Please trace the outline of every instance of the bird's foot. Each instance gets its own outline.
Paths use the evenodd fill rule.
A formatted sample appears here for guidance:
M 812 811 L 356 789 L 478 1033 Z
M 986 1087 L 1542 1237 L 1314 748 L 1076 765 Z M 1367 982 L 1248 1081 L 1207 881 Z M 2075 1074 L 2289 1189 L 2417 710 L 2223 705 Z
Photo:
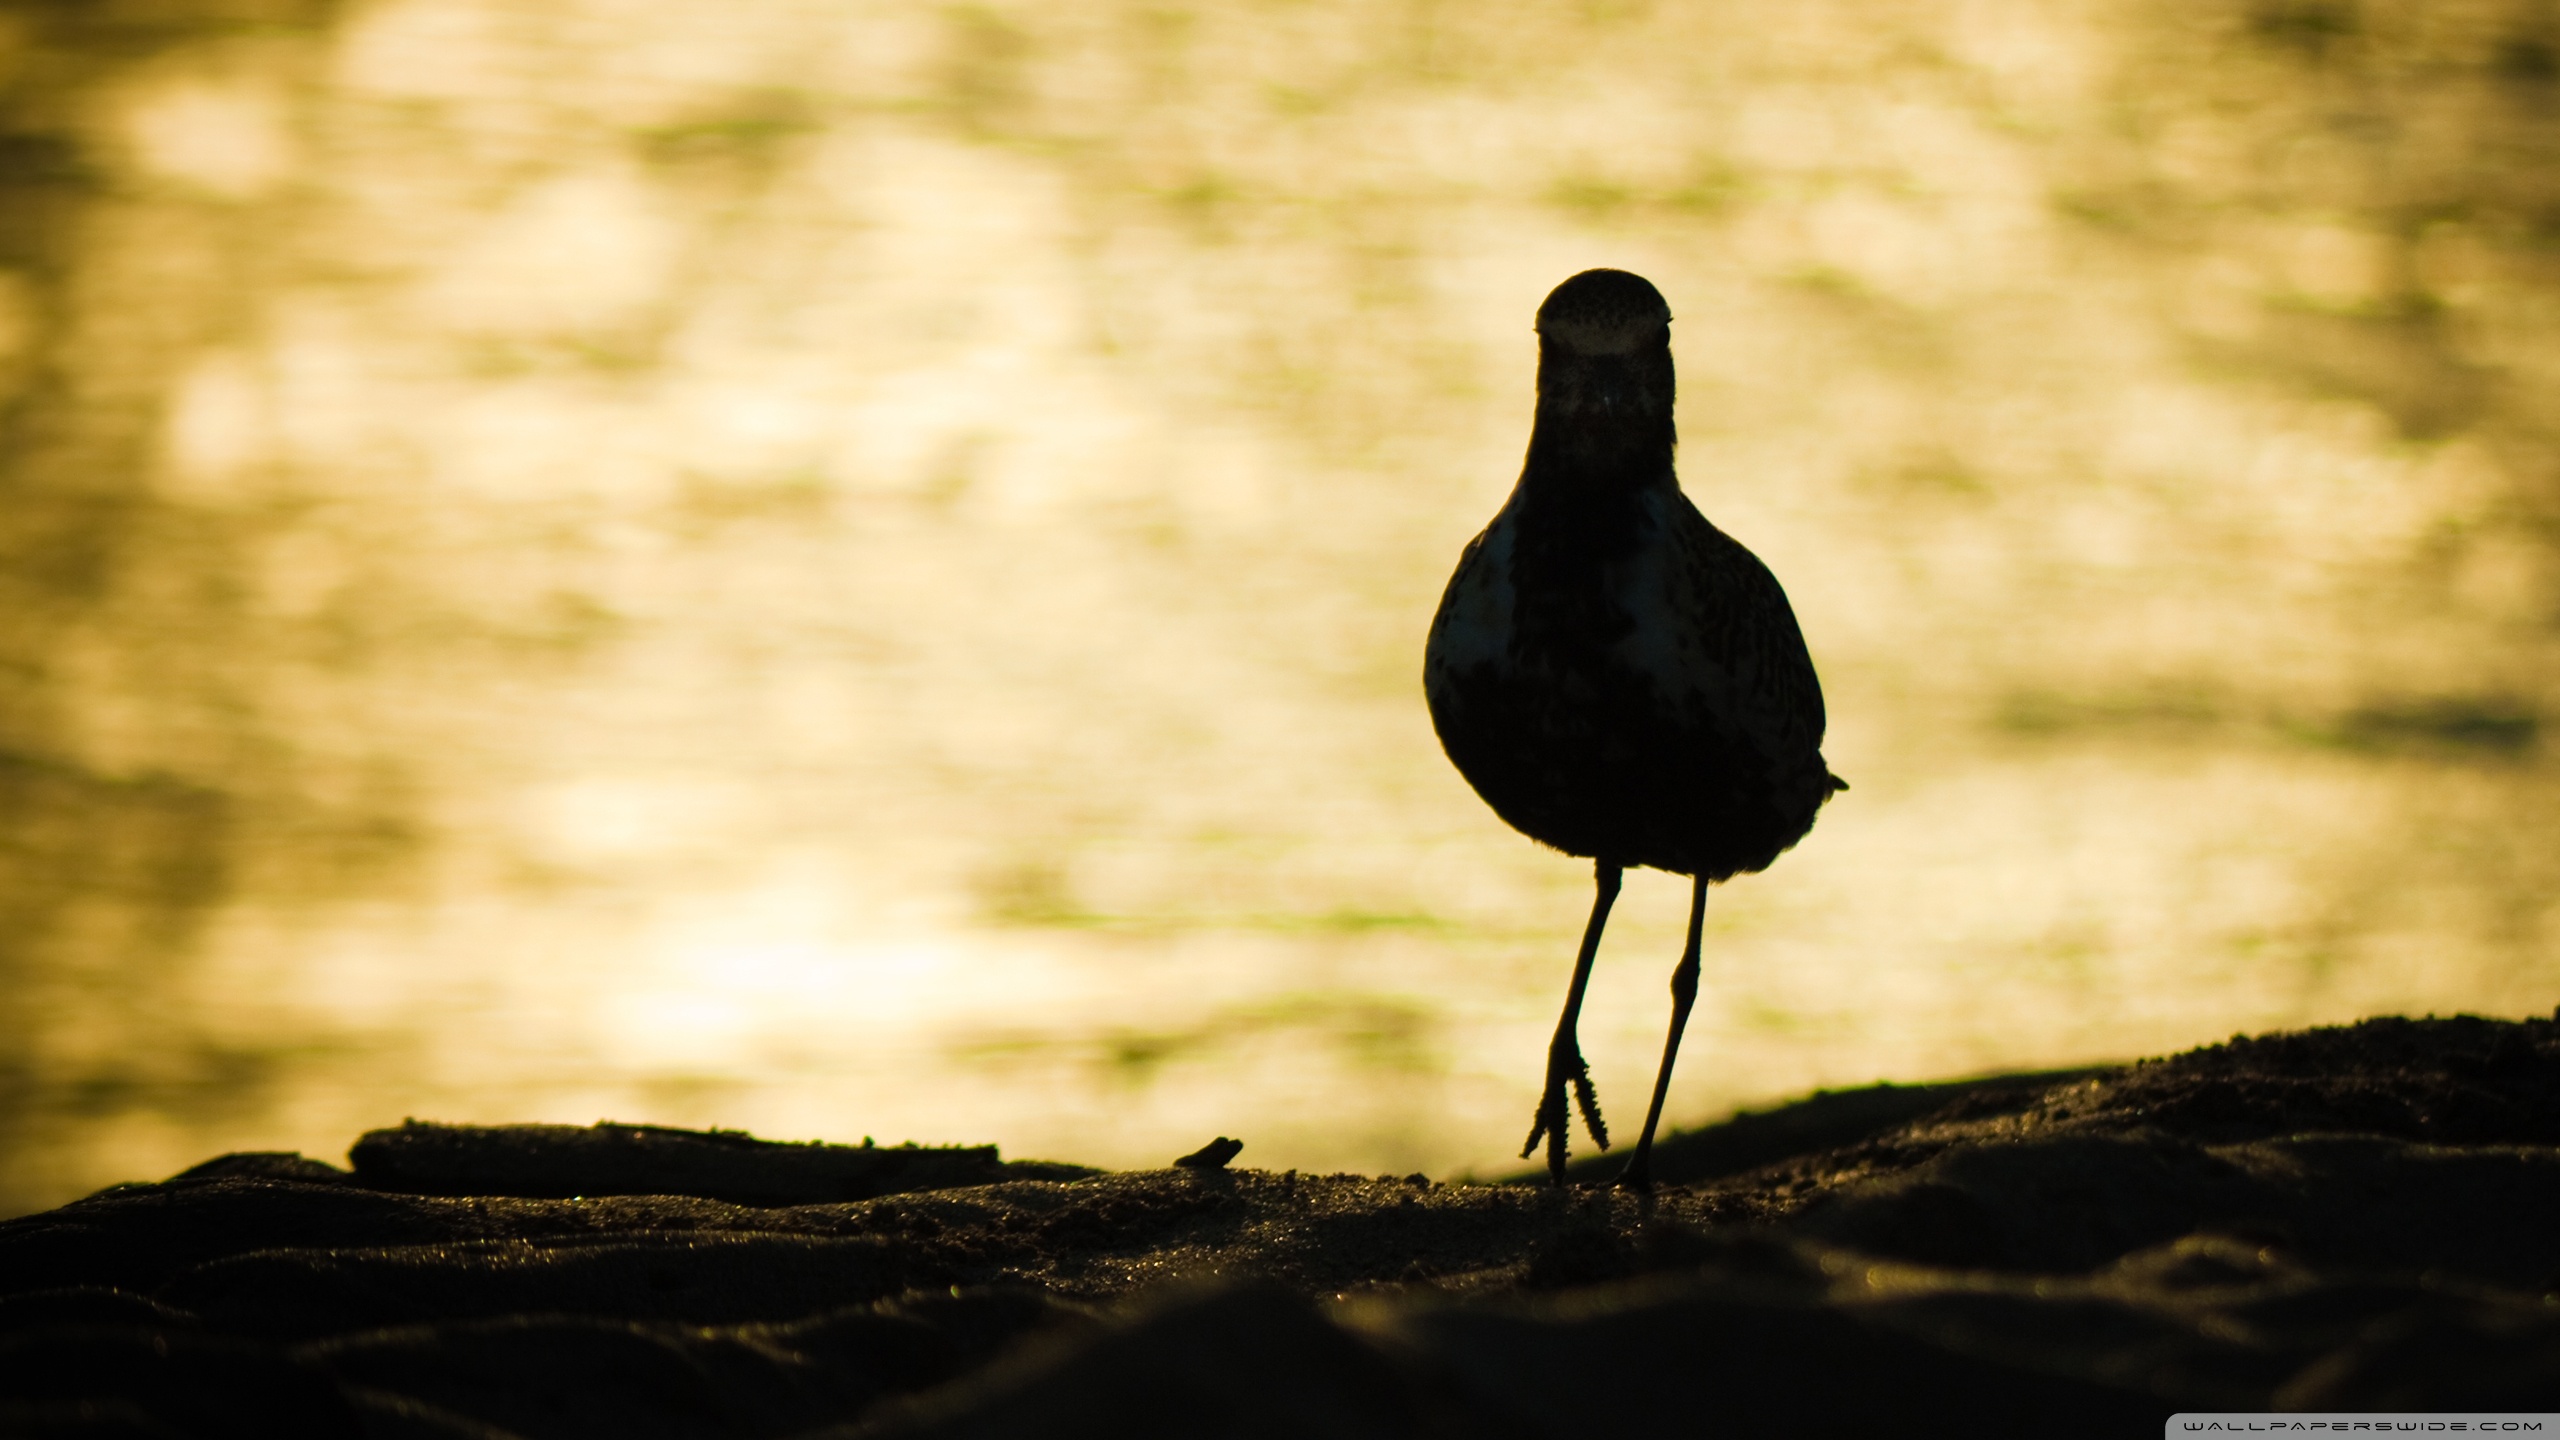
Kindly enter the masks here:
M 1553 1183 L 1562 1186 L 1568 1151 L 1570 1120 L 1566 1108 L 1568 1090 L 1595 1145 L 1605 1152 L 1609 1147 L 1608 1133 L 1585 1062 L 1577 1047 L 1567 1040 L 1551 1049 L 1549 1070 L 1542 1099 L 1534 1117 L 1533 1127 L 1520 1155 L 1524 1160 L 1535 1154 L 1542 1140 L 1546 1141 L 1548 1167 Z
M 1617 1188 L 1645 1196 L 1650 1196 L 1654 1188 L 1649 1165 L 1649 1147 L 1640 1146 L 1635 1155 L 1614 1182 Z
M 1596 1090 L 1587 1073 L 1587 1068 L 1577 1053 L 1572 1080 L 1576 1102 L 1586 1128 L 1599 1149 L 1606 1151 L 1610 1144 L 1606 1126 L 1596 1097 Z

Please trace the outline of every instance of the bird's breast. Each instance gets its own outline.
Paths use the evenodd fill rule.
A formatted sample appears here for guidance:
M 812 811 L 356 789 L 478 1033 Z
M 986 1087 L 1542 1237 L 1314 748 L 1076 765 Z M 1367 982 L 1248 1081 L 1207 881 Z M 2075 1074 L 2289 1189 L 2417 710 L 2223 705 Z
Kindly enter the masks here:
M 1665 701 L 1713 703 L 1729 688 L 1726 674 L 1710 657 L 1700 637 L 1711 618 L 1699 613 L 1702 595 L 1685 569 L 1676 531 L 1647 504 L 1603 554 L 1581 545 L 1558 547 L 1536 529 L 1537 513 L 1516 503 L 1507 507 L 1468 548 L 1443 597 L 1426 654 L 1426 682 L 1439 691 L 1466 677 L 1546 688 L 1559 700 L 1649 690 Z
M 1731 708 L 1734 678 L 1716 656 L 1710 638 L 1725 618 L 1714 613 L 1712 602 L 1697 573 L 1697 559 L 1681 545 L 1682 533 L 1660 497 L 1648 496 L 1629 552 L 1605 567 L 1598 578 L 1622 627 L 1608 650 L 1609 664 L 1644 683 L 1664 705 L 1678 709 L 1699 707 L 1719 713 Z

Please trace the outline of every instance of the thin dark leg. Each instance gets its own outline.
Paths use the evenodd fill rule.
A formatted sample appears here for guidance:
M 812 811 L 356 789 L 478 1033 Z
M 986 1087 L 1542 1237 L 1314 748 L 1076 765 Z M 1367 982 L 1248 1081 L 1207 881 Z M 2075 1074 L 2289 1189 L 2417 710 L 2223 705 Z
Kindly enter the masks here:
M 1579 1051 L 1577 1033 L 1578 1015 L 1608 915 L 1621 886 L 1622 865 L 1602 859 L 1595 866 L 1596 896 L 1559 1024 L 1551 1043 L 1545 1087 L 1531 1133 L 1521 1153 L 1524 1160 L 1536 1151 L 1542 1137 L 1548 1141 L 1548 1166 L 1553 1183 L 1562 1185 L 1567 1155 L 1569 1120 L 1565 1108 L 1568 1087 L 1595 1143 L 1605 1152 L 1610 1144 L 1586 1065 Z
M 1652 1188 L 1649 1164 L 1650 1149 L 1664 1105 L 1679 1045 L 1697 992 L 1700 969 L 1702 922 L 1709 884 L 1704 876 L 1693 879 L 1693 902 L 1684 953 L 1671 981 L 1673 1005 L 1663 1056 L 1643 1130 L 1633 1156 L 1619 1180 L 1620 1186 L 1642 1192 Z

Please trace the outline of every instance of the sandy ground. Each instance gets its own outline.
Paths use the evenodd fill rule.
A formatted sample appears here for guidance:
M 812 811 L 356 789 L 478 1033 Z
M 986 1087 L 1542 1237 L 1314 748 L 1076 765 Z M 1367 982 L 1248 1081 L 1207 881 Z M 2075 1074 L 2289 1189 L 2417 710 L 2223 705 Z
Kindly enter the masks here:
M 1657 1157 L 1666 1185 L 1644 1198 L 1590 1182 L 1564 1188 L 1198 1167 L 1115 1173 L 999 1158 L 992 1148 L 780 1146 L 725 1132 L 409 1125 L 364 1136 L 344 1169 L 296 1155 L 237 1155 L 0 1225 L 0 1434 L 43 1436 L 629 1437 L 1582 1434 L 1600 1425 L 1741 1433 L 2154 1434 L 2175 1409 L 2560 1409 L 2560 1023 L 2400 1019 L 2244 1040 L 2121 1069 L 1831 1094 L 1672 1139 Z

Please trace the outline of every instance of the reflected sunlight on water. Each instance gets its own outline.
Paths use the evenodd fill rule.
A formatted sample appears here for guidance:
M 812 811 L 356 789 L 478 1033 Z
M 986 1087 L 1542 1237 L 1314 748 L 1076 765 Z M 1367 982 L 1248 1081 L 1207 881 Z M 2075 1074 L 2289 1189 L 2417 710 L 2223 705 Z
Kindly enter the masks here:
M 1151 1165 L 1227 1132 L 1264 1166 L 1495 1172 L 1510 1166 L 1587 897 L 1585 870 L 1505 831 L 1439 756 L 1417 691 L 1420 638 L 1449 563 L 1506 492 L 1526 436 L 1536 302 L 1564 274 L 1604 263 L 1647 273 L 1674 304 L 1687 489 L 1785 577 L 1833 699 L 1832 766 L 1855 782 L 1798 853 L 1719 894 L 1675 1119 L 1836 1085 L 2126 1056 L 2382 1010 L 2541 1011 L 2560 989 L 2560 772 L 2549 757 L 2560 509 L 2560 30 L 2524 0 L 2388 13 L 2339 3 L 1480 7 L 572 3 L 212 1 L 17 11 L 0 30 L 0 383 L 8 393 L 0 643 L 0 1209 L 27 1209 L 241 1146 L 327 1153 L 398 1117 L 721 1124 L 775 1136 L 1000 1142 L 1010 1154 Z M 1604 1097 L 1631 1106 L 1657 1051 L 1682 885 L 1633 876 L 1583 1026 Z

